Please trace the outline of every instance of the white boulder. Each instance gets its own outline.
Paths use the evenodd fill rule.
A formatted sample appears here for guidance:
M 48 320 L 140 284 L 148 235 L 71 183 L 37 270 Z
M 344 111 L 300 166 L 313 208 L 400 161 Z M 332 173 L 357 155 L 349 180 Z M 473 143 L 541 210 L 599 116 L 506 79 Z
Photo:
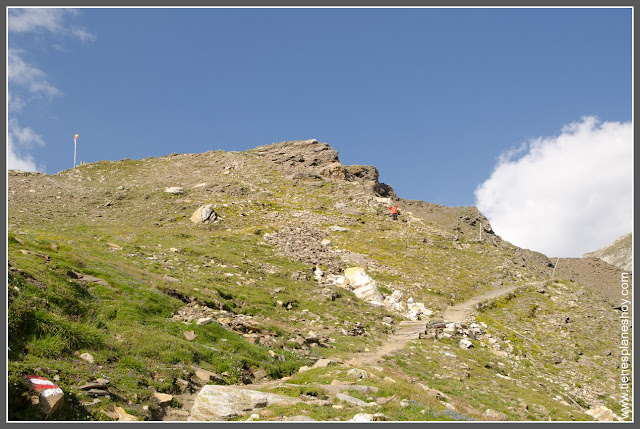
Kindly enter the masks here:
M 184 192 L 184 188 L 182 187 L 166 187 L 165 190 L 165 192 L 173 194 L 183 194 Z
M 214 385 L 205 385 L 197 395 L 191 411 L 188 421 L 221 421 L 228 420 L 243 415 L 252 414 L 252 411 L 274 404 L 286 406 L 295 404 L 302 401 L 299 399 L 283 395 L 268 393 L 252 390 L 247 390 L 235 388 L 230 386 Z

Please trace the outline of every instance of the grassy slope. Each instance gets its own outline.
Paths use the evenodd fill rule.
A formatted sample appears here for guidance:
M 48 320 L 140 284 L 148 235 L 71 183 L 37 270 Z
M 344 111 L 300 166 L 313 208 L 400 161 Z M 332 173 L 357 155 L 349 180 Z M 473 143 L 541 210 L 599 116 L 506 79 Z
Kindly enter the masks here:
M 55 419 L 106 419 L 99 411 L 113 403 L 140 417 L 150 417 L 141 406 L 153 405 L 150 388 L 175 394 L 178 379 L 190 379 L 193 363 L 218 373 L 227 372 L 226 383 L 237 383 L 244 368 L 263 367 L 272 378 L 291 374 L 306 361 L 288 340 L 311 329 L 331 335 L 335 348 L 315 348 L 312 354 L 343 357 L 375 345 L 388 332 L 378 321 L 392 313 L 366 305 L 347 292 L 333 302 L 322 296 L 314 283 L 310 265 L 286 258 L 262 240 L 262 235 L 311 217 L 319 230 L 349 220 L 348 232 L 326 233 L 334 248 L 365 254 L 371 260 L 369 272 L 386 290 L 399 289 L 437 311 L 489 289 L 494 282 L 523 285 L 543 278 L 547 266 L 535 259 L 526 261 L 515 247 L 499 240 L 476 242 L 474 227 L 462 223 L 456 232 L 427 218 L 403 214 L 401 223 L 390 223 L 383 206 L 365 204 L 371 193 L 349 183 L 312 180 L 288 181 L 251 153 L 211 153 L 90 164 L 52 176 L 12 176 L 9 185 L 9 264 L 17 269 L 9 272 L 9 375 L 10 419 L 38 419 L 24 395 L 23 375 L 32 373 L 52 377 L 57 374 L 69 400 Z M 526 317 L 514 320 L 514 312 L 489 309 L 482 315 L 494 331 L 517 344 L 516 351 L 543 363 L 521 364 L 516 375 L 526 382 L 520 388 L 490 377 L 496 364 L 511 365 L 510 359 L 498 357 L 481 347 L 467 351 L 431 340 L 421 340 L 388 361 L 378 376 L 366 381 L 381 386 L 380 396 L 396 394 L 413 401 L 408 408 L 386 407 L 384 413 L 398 420 L 478 418 L 487 406 L 514 418 L 546 418 L 533 413 L 517 413 L 513 397 L 544 404 L 554 419 L 589 418 L 572 407 L 549 401 L 558 389 L 547 386 L 529 400 L 533 368 L 547 367 L 542 357 L 554 347 L 556 339 L 538 337 L 540 352 L 515 338 L 504 326 L 519 330 L 531 323 Z M 285 359 L 272 358 L 267 347 L 247 343 L 241 336 L 213 324 L 201 326 L 183 324 L 169 319 L 185 303 L 163 292 L 169 289 L 250 316 L 276 336 L 273 349 Z M 86 397 L 77 387 L 100 376 L 110 378 L 113 396 L 93 407 L 79 405 Z M 446 346 L 459 362 L 477 361 L 462 382 L 453 369 L 435 377 L 435 370 L 444 366 L 439 349 Z M 223 220 L 216 225 L 196 226 L 189 221 L 190 214 L 203 203 L 212 203 Z M 423 389 L 405 383 L 417 380 L 451 395 L 462 414 L 444 413 L 442 405 Z M 296 374 L 291 383 L 346 377 L 346 370 L 333 367 Z M 361 321 L 371 335 L 363 337 L 344 337 L 336 327 L 345 327 Z M 545 296 L 530 291 L 512 301 L 546 309 Z M 110 285 L 85 284 L 68 276 L 69 270 L 104 278 Z M 310 410 L 312 416 L 323 419 L 347 417 L 351 410 Z M 482 392 L 488 379 L 500 383 L 501 396 Z M 337 201 L 356 208 L 357 214 L 344 214 L 332 208 Z M 185 186 L 186 194 L 176 196 L 164 192 L 165 186 Z M 93 366 L 78 358 L 77 354 L 88 351 L 97 359 Z M 276 306 L 276 300 L 295 303 L 291 312 Z M 586 334 L 572 334 L 566 341 L 582 344 Z M 600 328 L 605 330 L 614 323 L 604 312 Z M 600 346 L 615 350 L 615 344 L 604 335 Z M 198 337 L 188 342 L 182 332 L 192 329 Z M 557 374 L 563 383 L 571 383 L 572 374 Z M 50 255 L 50 262 L 21 250 Z M 308 273 L 306 281 L 294 273 Z M 203 181 L 208 186 L 190 189 Z M 123 247 L 115 251 L 107 242 Z M 460 216 L 470 212 L 461 207 Z M 469 390 L 477 392 L 467 400 Z M 401 382 L 390 383 L 385 376 Z

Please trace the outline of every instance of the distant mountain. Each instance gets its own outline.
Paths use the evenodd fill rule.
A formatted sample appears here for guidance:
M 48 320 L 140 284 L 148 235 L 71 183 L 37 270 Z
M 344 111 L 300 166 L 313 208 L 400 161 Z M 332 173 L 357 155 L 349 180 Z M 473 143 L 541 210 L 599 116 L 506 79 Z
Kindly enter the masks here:
M 624 270 L 630 272 L 632 271 L 632 234 L 630 233 L 619 238 L 612 243 L 594 252 L 584 254 L 583 258 L 595 257 L 600 259 Z

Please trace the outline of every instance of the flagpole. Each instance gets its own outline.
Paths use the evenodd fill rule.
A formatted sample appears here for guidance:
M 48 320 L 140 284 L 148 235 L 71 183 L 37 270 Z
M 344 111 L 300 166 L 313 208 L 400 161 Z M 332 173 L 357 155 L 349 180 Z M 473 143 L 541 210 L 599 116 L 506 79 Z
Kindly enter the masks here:
M 76 166 L 76 156 L 77 138 L 80 136 L 77 134 L 75 134 L 74 139 L 74 169 Z

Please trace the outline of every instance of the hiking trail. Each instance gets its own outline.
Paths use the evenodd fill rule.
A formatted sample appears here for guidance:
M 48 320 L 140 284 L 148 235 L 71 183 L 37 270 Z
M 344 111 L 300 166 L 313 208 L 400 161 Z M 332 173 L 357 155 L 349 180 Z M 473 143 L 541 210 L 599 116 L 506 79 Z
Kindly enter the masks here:
M 386 356 L 403 349 L 409 341 L 417 339 L 421 333 L 425 332 L 426 320 L 410 321 L 406 320 L 400 322 L 393 333 L 379 346 L 371 351 L 358 354 L 343 362 L 350 366 L 369 366 L 374 365 Z M 448 307 L 443 311 L 441 319 L 447 322 L 460 322 L 472 315 L 478 303 L 508 295 L 519 286 L 512 286 L 506 288 L 494 289 L 457 304 Z M 290 378 L 286 377 L 282 379 L 267 380 L 253 384 L 233 386 L 237 388 L 255 390 L 263 388 L 274 388 Z M 189 410 L 198 392 L 180 395 L 179 399 L 184 403 L 183 410 Z M 167 415 L 162 420 L 177 420 L 175 415 Z M 529 282 L 527 286 L 541 283 L 539 282 Z

